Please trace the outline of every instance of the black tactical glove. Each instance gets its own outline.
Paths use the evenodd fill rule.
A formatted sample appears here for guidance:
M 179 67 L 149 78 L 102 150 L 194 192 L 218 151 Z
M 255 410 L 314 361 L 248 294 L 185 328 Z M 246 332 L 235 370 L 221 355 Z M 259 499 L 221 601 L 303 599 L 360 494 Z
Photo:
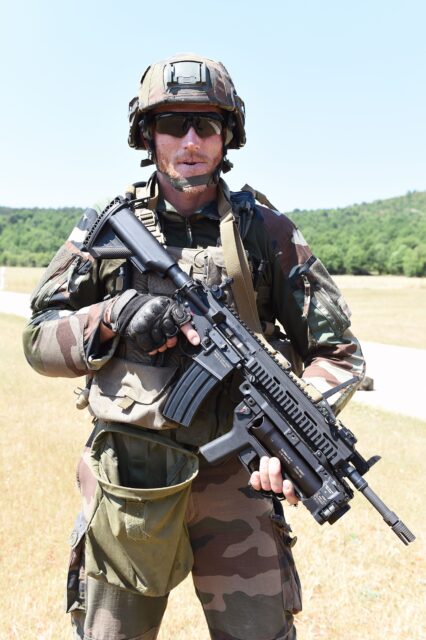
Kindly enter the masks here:
M 147 353 L 155 350 L 165 344 L 166 340 L 177 335 L 181 326 L 191 321 L 191 314 L 184 306 L 176 302 L 172 298 L 165 296 L 155 296 L 137 293 L 133 288 L 122 293 L 114 303 L 111 310 L 109 327 L 115 332 L 135 340 L 141 351 Z

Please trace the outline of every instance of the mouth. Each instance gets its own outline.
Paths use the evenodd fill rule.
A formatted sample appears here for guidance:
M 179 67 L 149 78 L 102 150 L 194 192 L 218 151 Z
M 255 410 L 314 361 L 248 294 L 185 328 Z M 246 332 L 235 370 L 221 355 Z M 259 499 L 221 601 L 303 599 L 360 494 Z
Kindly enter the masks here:
M 185 177 L 196 175 L 205 172 L 206 163 L 201 160 L 197 160 L 182 160 L 175 165 L 177 170 Z

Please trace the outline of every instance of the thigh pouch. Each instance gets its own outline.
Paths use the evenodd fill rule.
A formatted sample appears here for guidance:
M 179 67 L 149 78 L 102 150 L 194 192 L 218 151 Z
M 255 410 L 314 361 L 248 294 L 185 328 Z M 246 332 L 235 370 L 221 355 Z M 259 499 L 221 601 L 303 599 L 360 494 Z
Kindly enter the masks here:
M 159 433 L 146 432 L 128 425 L 109 423 L 100 423 L 93 441 L 90 459 L 90 466 L 98 482 L 97 505 L 88 527 L 86 537 L 86 567 L 87 575 L 127 590 L 148 596 L 161 596 L 166 594 L 187 576 L 193 565 L 193 557 L 185 521 L 185 514 L 192 481 L 198 473 L 198 457 Z

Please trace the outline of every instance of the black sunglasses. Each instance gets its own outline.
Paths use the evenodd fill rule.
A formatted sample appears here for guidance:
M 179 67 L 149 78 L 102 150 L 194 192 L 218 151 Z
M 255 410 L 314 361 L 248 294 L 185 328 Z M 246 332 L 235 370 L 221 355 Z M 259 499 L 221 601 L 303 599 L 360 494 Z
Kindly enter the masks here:
M 188 131 L 190 127 L 193 127 L 200 138 L 207 138 L 213 135 L 221 134 L 225 126 L 225 120 L 220 114 L 214 113 L 199 113 L 171 112 L 157 114 L 153 116 L 156 131 L 161 134 L 165 134 L 180 138 L 184 137 Z

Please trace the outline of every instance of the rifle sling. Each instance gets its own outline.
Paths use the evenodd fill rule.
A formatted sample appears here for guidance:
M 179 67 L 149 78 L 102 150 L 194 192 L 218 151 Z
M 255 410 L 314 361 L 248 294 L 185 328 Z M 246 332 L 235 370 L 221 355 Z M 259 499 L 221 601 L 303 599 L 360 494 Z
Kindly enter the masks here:
M 262 330 L 260 321 L 257 310 L 255 294 L 253 287 L 251 274 L 247 258 L 237 226 L 230 201 L 227 198 L 223 188 L 219 188 L 218 201 L 218 207 L 220 219 L 220 231 L 222 247 L 227 274 L 232 280 L 231 287 L 239 315 L 244 322 L 257 334 L 261 334 Z
M 265 339 L 257 309 L 255 292 L 253 286 L 251 274 L 245 250 L 237 226 L 230 202 L 226 194 L 226 185 L 220 181 L 218 195 L 218 207 L 220 219 L 220 232 L 224 259 L 228 276 L 232 278 L 231 287 L 239 316 L 255 334 L 258 339 L 271 354 L 275 356 L 286 369 L 291 369 L 290 362 Z
M 231 286 L 239 316 L 255 334 L 257 338 L 263 345 L 279 362 L 285 369 L 290 370 L 291 364 L 282 353 L 276 350 L 265 338 L 257 309 L 255 292 L 253 286 L 251 274 L 246 254 L 227 193 L 226 184 L 221 180 L 219 184 L 218 197 L 218 207 L 220 219 L 220 232 L 224 259 L 228 276 L 233 279 Z M 309 394 L 313 402 L 319 402 L 322 398 L 322 394 L 314 387 L 301 378 L 298 383 L 303 385 L 305 392 Z

